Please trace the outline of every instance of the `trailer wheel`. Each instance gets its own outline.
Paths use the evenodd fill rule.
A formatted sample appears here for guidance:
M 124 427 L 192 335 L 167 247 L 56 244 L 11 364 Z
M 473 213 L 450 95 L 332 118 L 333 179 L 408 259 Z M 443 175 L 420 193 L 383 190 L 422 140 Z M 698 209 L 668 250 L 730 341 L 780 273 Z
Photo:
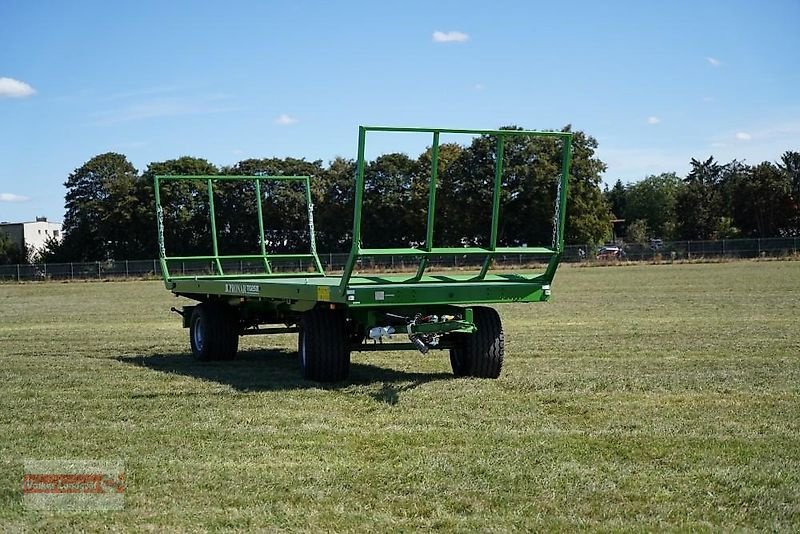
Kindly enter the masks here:
M 193 356 L 199 361 L 224 360 L 230 360 L 235 358 L 238 348 L 239 335 L 238 330 L 238 322 L 235 310 L 227 305 L 215 303 L 202 303 L 194 307 L 190 320 L 189 336 Z
M 498 378 L 502 368 L 504 356 L 504 333 L 499 315 L 495 309 L 487 307 L 473 307 L 473 319 L 477 329 L 475 333 L 463 336 L 457 346 L 450 349 L 450 357 L 451 365 L 454 375 L 458 377 L 467 376 L 482 378 Z
M 458 347 L 450 348 L 450 361 L 454 376 L 458 377 L 462 377 L 467 376 L 467 367 L 464 356 L 464 352 L 462 348 Z
M 346 379 L 349 373 L 350 365 L 350 357 L 349 338 L 345 314 L 339 310 L 317 309 L 303 313 L 298 339 L 298 350 L 302 374 L 305 379 L 321 382 L 336 382 Z

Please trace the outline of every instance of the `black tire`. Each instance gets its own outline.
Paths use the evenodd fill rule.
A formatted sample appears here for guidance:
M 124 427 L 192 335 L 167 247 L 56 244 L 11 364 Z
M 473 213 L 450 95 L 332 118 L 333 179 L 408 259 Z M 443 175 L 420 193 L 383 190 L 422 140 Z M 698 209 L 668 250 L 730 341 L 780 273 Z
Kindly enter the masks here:
M 304 312 L 298 337 L 298 352 L 302 374 L 305 379 L 321 382 L 337 382 L 346 379 L 349 374 L 350 366 L 350 359 L 349 336 L 344 312 L 340 310 L 318 309 Z
M 454 375 L 458 377 L 468 376 L 482 378 L 498 378 L 501 372 L 504 358 L 504 334 L 499 314 L 493 308 L 485 307 L 473 307 L 473 320 L 477 329 L 475 333 L 459 337 L 459 342 L 457 346 L 450 349 L 450 357 L 451 365 Z
M 237 354 L 239 341 L 238 318 L 235 310 L 229 306 L 217 303 L 202 303 L 194 308 L 190 320 L 189 337 L 193 356 L 199 361 L 226 360 L 232 360 Z
M 450 348 L 450 357 L 451 367 L 453 371 L 454 376 L 458 377 L 462 377 L 467 376 L 467 366 L 465 361 L 464 352 L 462 348 L 458 347 Z

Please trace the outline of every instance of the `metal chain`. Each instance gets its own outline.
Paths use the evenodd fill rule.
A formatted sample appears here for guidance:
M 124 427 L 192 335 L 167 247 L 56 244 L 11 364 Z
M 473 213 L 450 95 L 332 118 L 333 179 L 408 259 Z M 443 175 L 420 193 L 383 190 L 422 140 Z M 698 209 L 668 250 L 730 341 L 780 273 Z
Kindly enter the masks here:
M 560 213 L 561 182 L 561 180 L 559 176 L 557 183 L 557 190 L 555 202 L 555 207 L 553 220 L 552 243 L 552 248 L 556 249 L 558 245 L 558 233 L 559 229 Z

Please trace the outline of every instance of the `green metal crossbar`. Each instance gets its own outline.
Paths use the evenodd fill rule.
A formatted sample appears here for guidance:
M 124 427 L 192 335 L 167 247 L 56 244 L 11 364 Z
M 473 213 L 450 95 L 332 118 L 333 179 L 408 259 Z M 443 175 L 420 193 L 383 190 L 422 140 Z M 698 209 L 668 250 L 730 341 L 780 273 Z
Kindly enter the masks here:
M 160 263 L 165 280 L 192 279 L 196 276 L 172 276 L 169 270 L 169 263 L 177 261 L 209 261 L 215 274 L 203 276 L 204 279 L 231 278 L 231 274 L 225 274 L 222 261 L 245 261 L 260 260 L 265 270 L 261 273 L 255 273 L 259 278 L 277 276 L 284 277 L 293 273 L 273 273 L 271 260 L 300 260 L 305 259 L 312 260 L 315 269 L 314 273 L 301 273 L 305 276 L 326 276 L 317 252 L 313 221 L 313 203 L 311 193 L 309 176 L 248 176 L 226 175 L 217 176 L 179 175 L 157 175 L 154 179 L 154 185 L 158 230 Z M 198 256 L 167 256 L 164 235 L 163 209 L 161 204 L 160 189 L 161 182 L 201 181 L 206 183 L 211 231 L 212 255 Z M 310 242 L 310 249 L 309 253 L 289 254 L 269 254 L 266 249 L 261 188 L 261 182 L 303 182 L 308 211 Z M 213 188 L 215 182 L 226 182 L 228 181 L 253 181 L 255 185 L 260 250 L 260 254 L 230 255 L 219 255 Z
M 545 278 L 552 280 L 564 248 L 564 238 L 566 207 L 572 151 L 572 132 L 548 132 L 524 130 L 484 130 L 359 126 L 359 134 L 352 247 L 339 286 L 340 295 L 344 295 L 359 258 L 366 256 L 406 256 L 419 258 L 419 265 L 414 280 L 420 280 L 426 270 L 430 256 L 441 255 L 483 255 L 485 258 L 479 273 L 472 281 L 484 280 L 497 254 L 544 255 L 549 257 Z M 366 249 L 361 247 L 361 221 L 364 197 L 366 164 L 365 157 L 366 138 L 368 132 L 400 132 L 432 134 L 431 157 L 431 178 L 429 193 L 425 245 L 420 248 L 380 248 Z M 487 136 L 496 138 L 496 151 L 493 187 L 491 231 L 488 248 L 474 247 L 434 247 L 434 225 L 438 171 L 440 136 L 442 134 L 463 134 Z M 563 139 L 561 172 L 557 191 L 553 241 L 550 247 L 497 247 L 505 140 L 510 137 L 537 137 Z

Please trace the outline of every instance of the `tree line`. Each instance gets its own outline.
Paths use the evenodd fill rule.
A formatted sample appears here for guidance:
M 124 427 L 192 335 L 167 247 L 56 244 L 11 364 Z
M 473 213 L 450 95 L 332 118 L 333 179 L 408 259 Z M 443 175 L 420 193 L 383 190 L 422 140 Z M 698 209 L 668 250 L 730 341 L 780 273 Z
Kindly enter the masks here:
M 339 157 L 328 163 L 291 158 L 248 159 L 220 168 L 202 158 L 184 157 L 150 164 L 139 173 L 123 154 L 107 153 L 96 156 L 70 174 L 66 181 L 66 208 L 62 243 L 51 242 L 39 260 L 55 262 L 153 258 L 158 252 L 153 184 L 154 175 L 310 175 L 317 249 L 324 252 L 349 251 L 351 241 L 356 161 Z M 406 247 L 424 244 L 432 159 L 430 147 L 415 158 L 399 152 L 380 155 L 366 164 L 364 204 L 362 215 L 362 242 L 365 247 Z M 513 136 L 506 139 L 499 233 L 500 245 L 551 244 L 552 220 L 561 166 L 562 140 Z M 434 239 L 436 246 L 489 245 L 496 139 L 481 135 L 465 145 L 450 143 L 440 145 Z M 570 175 L 567 240 L 575 242 L 601 242 L 608 233 L 611 215 L 599 184 L 606 165 L 596 156 L 597 140 L 579 131 L 573 133 L 573 162 Z M 211 232 L 206 184 L 198 181 L 163 182 L 160 189 L 167 253 L 172 256 L 205 255 L 211 253 Z M 274 254 L 308 250 L 308 213 L 302 183 L 264 181 L 261 186 L 266 249 Z M 254 181 L 219 181 L 213 186 L 219 254 L 254 254 L 260 249 Z
M 615 218 L 625 220 L 622 233 L 628 242 L 644 242 L 649 239 L 682 240 L 703 240 L 762 237 L 789 237 L 800 236 L 800 152 L 786 151 L 777 163 L 767 161 L 754 165 L 735 160 L 725 164 L 719 162 L 713 157 L 703 160 L 692 159 L 689 173 L 683 180 L 674 173 L 665 173 L 647 177 L 638 182 L 625 185 L 619 179 L 612 188 L 606 188 L 604 195 Z
M 752 166 L 736 160 L 723 165 L 713 158 L 691 161 L 691 169 L 685 179 L 668 172 L 625 185 L 619 179 L 613 187 L 601 190 L 601 176 L 607 166 L 596 156 L 597 140 L 581 131 L 574 131 L 565 241 L 575 244 L 598 244 L 612 237 L 612 218 L 626 221 L 616 227 L 627 242 L 643 242 L 651 238 L 674 239 L 706 239 L 800 235 L 800 152 L 786 152 L 777 164 L 766 162 Z M 62 242 L 52 241 L 32 259 L 0 235 L 0 263 L 90 261 L 112 259 L 151 259 L 158 251 L 153 177 L 157 175 L 310 175 L 317 247 L 322 252 L 349 251 L 351 240 L 356 161 L 339 157 L 328 163 L 292 158 L 246 159 L 230 166 L 219 167 L 204 159 L 187 156 L 149 164 L 141 173 L 122 154 L 111 152 L 95 156 L 67 176 Z M 402 153 L 383 154 L 366 163 L 362 239 L 364 247 L 417 246 L 424 244 L 431 168 L 431 147 L 415 158 Z M 511 136 L 506 141 L 498 244 L 510 246 L 550 244 L 557 184 L 561 165 L 561 140 Z M 466 145 L 448 143 L 440 146 L 434 240 L 436 246 L 488 245 L 496 147 L 494 137 L 479 136 Z M 167 251 L 172 257 L 211 254 L 211 231 L 206 183 L 182 181 L 163 183 L 160 190 Z M 308 214 L 304 189 L 296 182 L 262 182 L 261 191 L 265 248 L 273 254 L 308 250 Z M 260 250 L 255 182 L 215 182 L 214 197 L 219 254 L 253 254 Z

